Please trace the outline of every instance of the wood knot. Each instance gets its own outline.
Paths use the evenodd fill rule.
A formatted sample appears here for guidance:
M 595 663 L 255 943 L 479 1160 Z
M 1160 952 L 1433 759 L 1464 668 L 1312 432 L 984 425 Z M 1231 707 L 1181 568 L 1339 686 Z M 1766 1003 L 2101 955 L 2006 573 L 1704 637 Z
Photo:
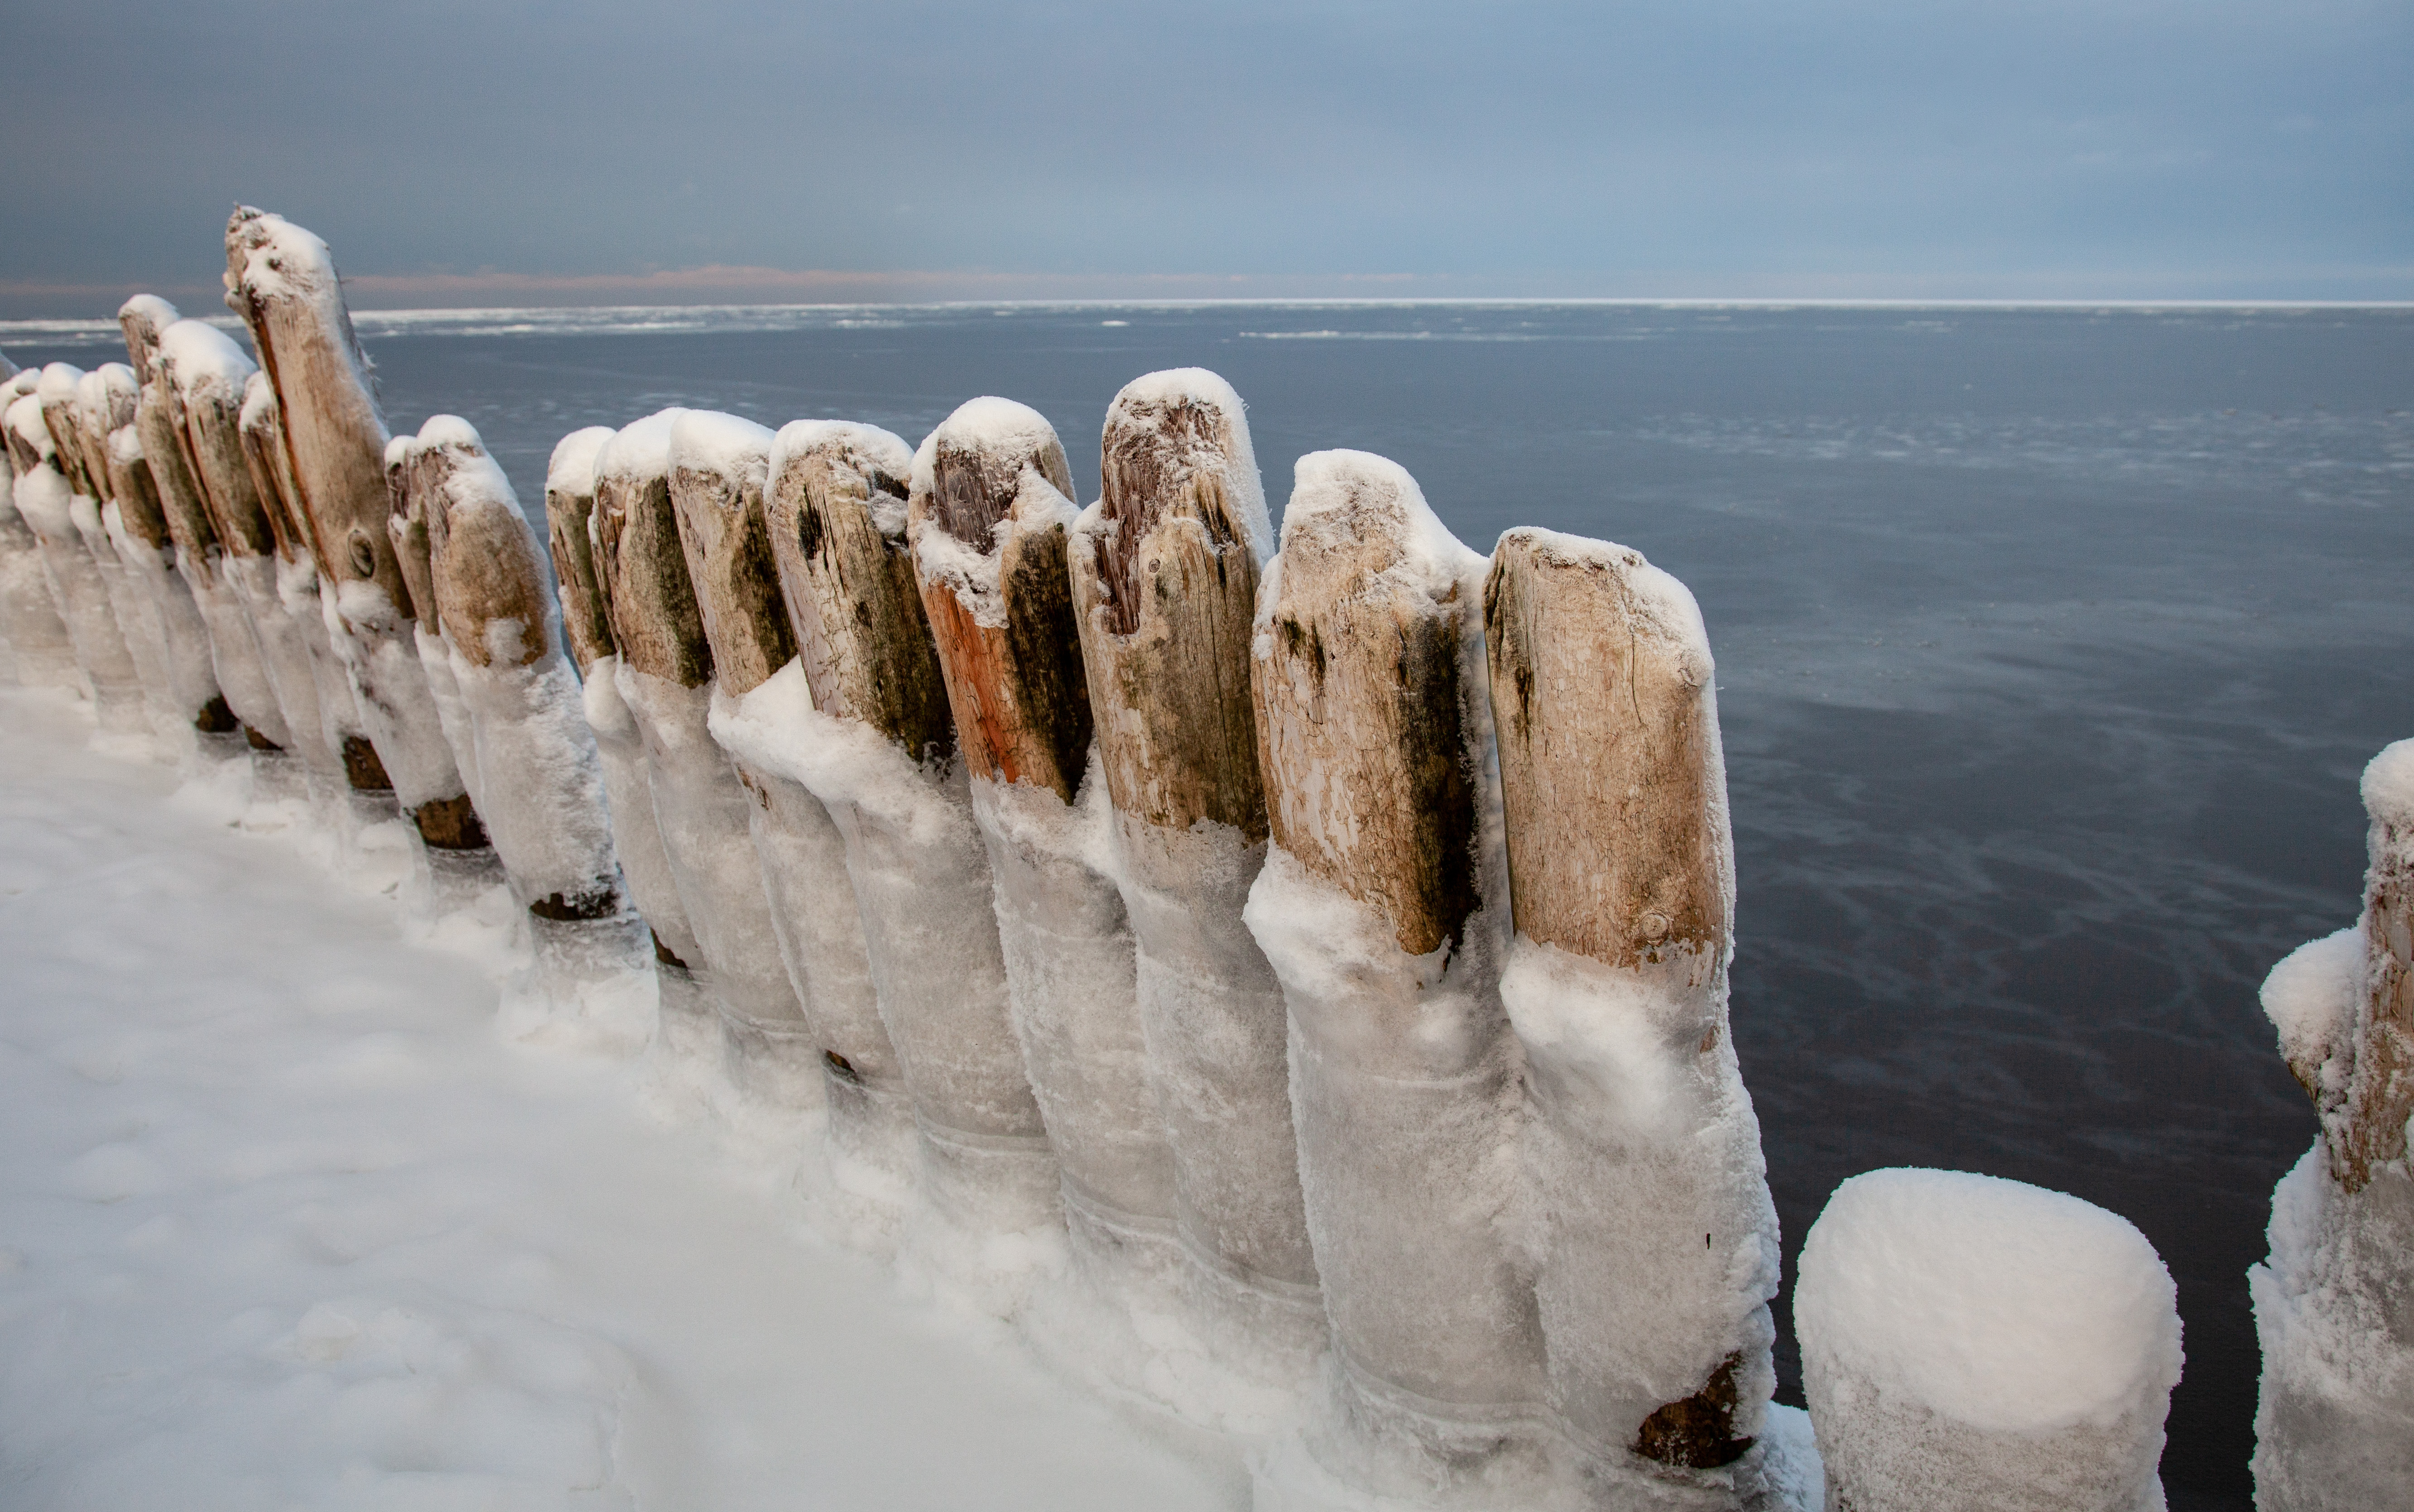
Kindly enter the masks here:
M 1638 924 L 1642 933 L 1646 939 L 1657 941 L 1666 938 L 1671 926 L 1670 921 L 1662 912 L 1649 912 L 1643 914 Z

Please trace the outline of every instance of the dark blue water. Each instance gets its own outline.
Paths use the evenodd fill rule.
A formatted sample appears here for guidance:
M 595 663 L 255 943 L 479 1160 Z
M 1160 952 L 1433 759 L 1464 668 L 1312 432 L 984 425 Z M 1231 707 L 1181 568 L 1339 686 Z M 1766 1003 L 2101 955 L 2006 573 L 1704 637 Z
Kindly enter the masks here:
M 2364 858 L 2355 778 L 2368 756 L 2414 727 L 2414 312 L 1420 307 L 886 311 L 629 321 L 362 322 L 397 429 L 446 409 L 475 422 L 539 514 L 544 458 L 561 433 L 678 404 L 729 409 L 774 426 L 804 415 L 869 419 L 915 440 L 965 397 L 994 392 L 1030 403 L 1054 421 L 1090 498 L 1104 407 L 1122 382 L 1154 367 L 1210 365 L 1243 393 L 1277 510 L 1300 452 L 1342 445 L 1387 453 L 1415 473 L 1440 516 L 1479 550 L 1513 524 L 1542 524 L 1633 545 L 1694 588 L 1715 645 L 1739 859 L 1734 1033 L 1761 1120 L 1789 1256 L 1836 1183 L 1861 1169 L 1906 1163 L 1988 1171 L 2077 1193 L 2131 1218 L 2178 1277 L 2189 1364 L 2174 1401 L 2165 1474 L 2174 1509 L 2246 1506 L 2258 1360 L 2243 1273 L 2261 1253 L 2271 1185 L 2312 1140 L 2313 1117 L 2278 1060 L 2255 990 L 2279 955 L 2353 920 Z M 101 361 L 97 347 L 11 347 L 17 357 Z M 1789 1342 L 1782 1396 L 1800 1400 Z

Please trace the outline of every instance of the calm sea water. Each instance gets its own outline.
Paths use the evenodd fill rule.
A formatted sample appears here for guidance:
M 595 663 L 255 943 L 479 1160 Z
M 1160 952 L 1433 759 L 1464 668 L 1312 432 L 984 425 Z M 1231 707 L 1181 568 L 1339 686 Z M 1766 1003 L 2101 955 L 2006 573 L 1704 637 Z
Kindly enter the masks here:
M 2174 1508 L 2245 1507 L 2258 1363 L 2243 1272 L 2261 1253 L 2271 1185 L 2312 1140 L 2312 1114 L 2279 1062 L 2255 995 L 2264 971 L 2294 945 L 2353 921 L 2364 859 L 2356 776 L 2375 750 L 2414 731 L 2414 312 L 1398 306 L 560 313 L 361 322 L 396 429 L 449 410 L 476 423 L 541 521 L 544 460 L 559 435 L 675 404 L 727 409 L 774 426 L 806 415 L 867 419 L 916 440 L 965 397 L 999 393 L 1040 408 L 1063 435 L 1087 501 L 1104 407 L 1123 381 L 1167 365 L 1212 366 L 1243 393 L 1276 509 L 1300 452 L 1344 445 L 1385 453 L 1411 469 L 1443 520 L 1480 551 L 1511 525 L 1540 524 L 1630 544 L 1693 587 L 1715 645 L 1739 863 L 1734 1033 L 1761 1121 L 1789 1257 L 1837 1182 L 1870 1167 L 1913 1164 L 1987 1171 L 2073 1193 L 2127 1216 L 2155 1243 L 2178 1280 L 2189 1362 L 2173 1407 L 2165 1472 Z M 97 363 L 106 348 L 61 332 L 11 354 Z M 1801 1399 L 1789 1339 L 1781 1395 Z

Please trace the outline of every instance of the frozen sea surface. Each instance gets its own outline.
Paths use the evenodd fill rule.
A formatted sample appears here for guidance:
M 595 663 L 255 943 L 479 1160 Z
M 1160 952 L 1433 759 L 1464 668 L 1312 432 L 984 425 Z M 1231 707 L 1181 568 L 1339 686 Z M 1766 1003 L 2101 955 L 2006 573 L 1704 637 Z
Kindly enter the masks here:
M 1791 1254 L 1827 1195 L 1846 1175 L 1896 1163 L 1964 1167 L 2075 1193 L 2135 1221 L 2178 1277 L 2188 1354 L 2165 1471 L 2174 1508 L 2244 1507 L 2257 1365 L 2243 1271 L 2261 1253 L 2271 1186 L 2312 1139 L 2313 1117 L 2280 1064 L 2254 993 L 2266 968 L 2298 943 L 2352 922 L 2363 867 L 2356 775 L 2381 745 L 2414 733 L 2414 310 L 1285 306 L 539 312 L 362 319 L 395 427 L 450 409 L 476 422 L 533 510 L 558 437 L 675 403 L 729 409 L 773 426 L 805 415 L 863 419 L 916 438 L 970 395 L 1000 393 L 1040 408 L 1065 438 L 1083 502 L 1095 496 L 1096 433 L 1114 391 L 1145 370 L 1198 363 L 1224 373 L 1246 400 L 1272 504 L 1289 497 L 1290 458 L 1329 446 L 1372 449 L 1406 464 L 1450 528 L 1480 550 L 1515 523 L 1602 535 L 1638 548 L 1694 589 L 1717 652 L 1741 885 L 1734 1022 Z M 96 363 L 114 334 L 0 330 L 12 357 Z M 1784 1400 L 1800 1401 L 1790 1342 L 1781 1345 Z
M 470 918 L 407 931 L 395 899 L 336 882 L 292 832 L 244 831 L 228 793 L 175 788 L 171 772 L 93 755 L 90 718 L 53 694 L 0 691 L 0 957 L 7 961 L 0 1065 L 0 1505 L 25 1512 L 632 1508 L 1237 1509 L 1248 1497 L 1238 1465 L 1187 1457 L 1027 1361 L 999 1325 L 910 1296 L 869 1260 L 822 1245 L 794 1221 L 782 1180 L 797 1162 L 690 1117 L 636 1066 L 505 1045 L 495 1022 L 498 933 Z

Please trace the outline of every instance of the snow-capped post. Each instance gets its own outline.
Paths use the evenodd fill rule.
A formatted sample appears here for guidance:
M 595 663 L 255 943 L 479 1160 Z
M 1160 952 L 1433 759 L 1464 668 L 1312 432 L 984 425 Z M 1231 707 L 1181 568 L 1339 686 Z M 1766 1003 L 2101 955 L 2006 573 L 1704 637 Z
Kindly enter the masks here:
M 332 810 L 343 787 L 340 754 L 326 741 L 310 647 L 313 628 L 296 618 L 279 593 L 276 530 L 246 453 L 240 422 L 246 385 L 258 369 L 225 333 L 199 319 L 182 319 L 161 333 L 157 359 L 172 398 L 185 463 L 213 524 L 222 553 L 216 565 L 249 628 L 271 699 L 271 708 L 236 707 L 249 728 L 288 754 L 283 759 L 262 748 L 260 771 L 291 774 L 323 809 Z
M 911 486 L 924 467 L 896 436 L 871 426 L 800 421 L 784 427 L 775 441 L 767 508 L 776 563 L 799 649 L 798 663 L 749 694 L 730 732 L 758 765 L 801 782 L 822 801 L 842 838 L 885 1043 L 862 1040 L 877 1060 L 849 1063 L 867 1087 L 887 1090 L 902 1080 L 917 1125 L 921 1188 L 941 1216 L 974 1232 L 1040 1228 L 1056 1223 L 1059 1177 L 1014 1033 L 988 863 L 972 816 L 967 780 L 906 539 Z
M 1524 1049 L 1531 1119 L 1524 1148 L 1538 1228 L 1538 1290 L 1555 1407 L 1602 1479 L 1687 1480 L 1731 1505 L 1752 1493 L 1760 1460 L 1751 1455 L 1774 1383 L 1769 1300 L 1778 1287 L 1778 1229 L 1755 1120 L 1726 1025 L 1734 899 L 1733 851 L 1709 646 L 1694 600 L 1683 585 L 1627 547 L 1525 527 L 1501 537 L 1483 595 L 1516 934 L 1502 992 Z
M 349 841 L 362 825 L 393 817 L 392 791 L 361 724 L 356 699 L 344 662 L 333 645 L 320 583 L 333 580 L 320 565 L 325 554 L 302 502 L 275 390 L 265 372 L 255 369 L 246 381 L 240 422 L 243 451 L 276 540 L 275 585 L 282 607 L 306 654 L 315 697 L 319 748 L 310 759 L 335 763 L 332 779 L 314 767 L 314 783 L 335 807 L 331 818 Z
M 1841 1183 L 1805 1239 L 1794 1303 L 1806 1389 L 1831 1507 L 1861 1512 L 2146 1512 L 2165 1505 L 2157 1475 L 2169 1394 L 2181 1376 L 2182 1342 L 2174 1283 L 2153 1247 L 2125 1219 L 2071 1196 L 2004 1178 L 1947 1171 L 1887 1168 Z
M 329 639 L 346 664 L 360 718 L 399 803 L 427 848 L 473 852 L 487 843 L 482 825 L 445 741 L 409 628 L 415 613 L 385 528 L 389 506 L 383 463 L 387 437 L 329 251 L 321 240 L 278 216 L 240 206 L 227 227 L 228 304 L 246 320 L 280 407 L 294 483 L 324 553 L 322 598 L 331 607 Z
M 87 686 L 75 659 L 73 645 L 43 564 L 40 541 L 21 516 L 14 503 L 15 449 L 5 439 L 5 425 L 0 423 L 0 631 L 5 631 L 17 680 L 23 686 L 85 690 Z M 17 399 L 32 393 L 38 382 L 38 371 L 21 371 L 0 355 L 0 418 Z
M 505 475 L 467 421 L 438 415 L 420 430 L 411 492 L 421 498 L 427 526 L 430 617 L 437 621 L 472 748 L 478 804 L 514 897 L 529 913 L 540 973 L 537 1032 L 574 1026 L 625 1039 L 632 1032 L 617 986 L 647 963 L 642 923 L 625 906 L 613 848 L 601 765 L 572 670 L 561 653 L 536 541 Z
M 606 790 L 615 850 L 630 897 L 650 929 L 658 974 L 665 999 L 691 1006 L 673 1015 L 691 1018 L 702 997 L 687 963 L 702 959 L 678 893 L 655 815 L 643 742 L 618 689 L 618 654 L 596 563 L 592 521 L 596 497 L 595 462 L 615 432 L 600 425 L 574 432 L 558 444 L 549 460 L 546 488 L 547 520 L 566 640 L 582 679 L 581 700 L 597 746 Z
M 926 441 L 909 510 L 908 539 L 969 777 L 974 814 L 987 851 L 1016 1032 L 1059 1166 L 1068 1228 L 1089 1276 L 1110 1293 L 1136 1283 L 1166 1288 L 1179 1267 L 1171 1152 L 1140 1022 L 1131 933 L 1115 882 L 1100 869 L 1110 843 L 1104 786 L 1093 778 L 1093 724 L 1066 566 L 1067 535 L 1077 517 L 1065 452 L 1049 421 L 1026 407 L 996 397 L 963 404 Z
M 2273 1191 L 2269 1260 L 2250 1269 L 2250 1288 L 2263 1358 L 2254 1468 L 2260 1512 L 2328 1512 L 2405 1505 L 2414 1480 L 2414 1162 L 2407 1146 L 2414 1120 L 2414 739 L 2386 747 L 2365 768 L 2360 788 L 2369 821 L 2365 900 L 2359 925 L 2304 945 L 2274 967 L 2261 991 L 2288 1068 L 2315 1102 L 2321 1127 L 2316 1143 Z
M 777 1104 L 812 1107 L 824 1102 L 825 1038 L 815 1021 L 809 943 L 798 938 L 791 879 L 799 868 L 818 868 L 831 877 L 843 870 L 841 851 L 826 812 L 796 784 L 757 771 L 741 749 L 722 737 L 728 711 L 796 657 L 793 631 L 780 591 L 762 507 L 773 434 L 761 425 L 721 412 L 683 410 L 671 425 L 669 488 L 679 546 L 711 653 L 712 681 L 706 721 L 746 798 L 741 823 L 751 841 L 742 918 L 726 915 L 713 922 L 747 952 L 749 980 L 760 988 L 744 1001 L 724 993 L 725 1067 L 734 1085 Z
M 1412 478 L 1393 462 L 1360 452 L 1323 452 L 1301 458 L 1277 555 L 1259 586 L 1251 677 L 1273 842 L 1244 917 L 1281 980 L 1289 1016 L 1290 1072 L 1307 1217 L 1337 1357 L 1328 1467 L 1376 1490 L 1415 1495 L 1471 1478 L 1514 1487 L 1544 1475 L 1544 1355 L 1531 1282 L 1517 1249 L 1519 1055 L 1498 989 L 1509 925 L 1480 609 L 1485 559 L 1462 545 L 1432 512 Z
M 1116 871 L 1134 938 L 1141 1024 L 1173 1150 L 1180 1232 L 1193 1312 L 1226 1356 L 1289 1374 L 1322 1349 L 1326 1326 L 1300 1189 L 1280 985 L 1242 919 L 1248 890 L 1263 862 L 1268 829 L 1249 686 L 1249 642 L 1260 566 L 1274 543 L 1241 400 L 1215 374 L 1189 368 L 1150 375 L 1128 384 L 1108 409 L 1101 450 L 1102 497 L 1080 515 L 1066 553 L 1100 760 L 1110 801 Z M 1249 1358 L 1271 1342 L 1271 1360 Z
M 476 745 L 460 695 L 434 586 L 428 517 L 435 487 L 451 469 L 452 460 L 440 454 L 426 457 L 419 437 L 406 434 L 389 439 L 384 456 L 389 507 L 385 526 L 398 570 L 417 612 L 410 623 L 411 638 L 444 740 L 470 800 L 484 818 Z M 490 846 L 463 853 L 479 858 L 474 866 L 484 881 L 500 881 L 500 859 L 492 852 Z M 471 893 L 481 878 L 455 876 Z
M 751 801 L 727 756 L 708 731 L 715 659 L 683 553 L 670 486 L 672 433 L 683 411 L 669 408 L 633 423 L 606 442 L 596 459 L 595 559 L 622 659 L 615 671 L 619 697 L 632 713 L 646 751 L 654 811 L 674 882 L 702 960 L 690 962 L 711 1020 L 684 1016 L 688 1004 L 664 998 L 663 1028 L 678 1053 L 737 1069 L 752 1024 L 790 1022 L 800 1013 L 777 946 L 750 827 Z
M 203 627 L 215 696 L 196 713 L 197 752 L 216 761 L 248 760 L 251 746 L 241 710 L 276 704 L 242 605 L 218 571 L 223 551 L 200 486 L 186 460 L 177 396 L 158 356 L 161 334 L 180 319 L 173 306 L 154 295 L 136 295 L 118 313 L 131 365 L 142 386 L 136 426 L 172 545 L 175 569 Z
M 75 522 L 78 495 L 45 420 L 43 397 L 37 392 L 23 394 L 8 406 L 4 420 L 14 469 L 13 500 L 17 511 L 37 538 L 43 566 L 81 668 L 93 695 L 102 733 L 114 735 L 146 734 L 149 723 L 133 661 L 119 630 L 103 579 Z M 56 363 L 45 371 L 41 387 L 57 389 Z M 71 404 L 77 370 L 64 383 Z

